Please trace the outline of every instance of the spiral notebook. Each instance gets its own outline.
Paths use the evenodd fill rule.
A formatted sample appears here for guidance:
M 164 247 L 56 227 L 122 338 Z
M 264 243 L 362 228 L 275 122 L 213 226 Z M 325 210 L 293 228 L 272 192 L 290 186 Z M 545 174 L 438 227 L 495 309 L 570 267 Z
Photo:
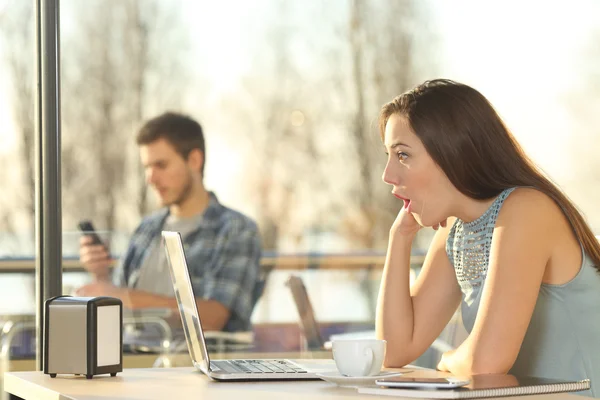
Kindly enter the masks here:
M 444 399 L 463 399 L 543 394 L 563 392 L 576 392 L 590 389 L 590 380 L 561 380 L 532 377 L 516 377 L 512 375 L 479 375 L 471 377 L 471 383 L 463 387 L 452 389 L 427 389 L 399 388 L 372 386 L 358 388 L 358 393 L 419 398 Z

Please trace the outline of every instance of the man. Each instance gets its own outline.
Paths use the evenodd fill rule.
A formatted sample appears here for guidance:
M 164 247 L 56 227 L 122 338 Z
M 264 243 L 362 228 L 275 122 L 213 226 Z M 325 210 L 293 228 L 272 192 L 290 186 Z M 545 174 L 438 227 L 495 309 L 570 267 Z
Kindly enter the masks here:
M 255 222 L 243 215 L 220 204 L 214 194 L 206 190 L 203 183 L 205 159 L 205 146 L 201 126 L 189 117 L 173 113 L 166 113 L 147 122 L 138 133 L 137 140 L 147 182 L 156 192 L 164 208 L 144 218 L 132 236 L 128 249 L 110 278 L 110 257 L 104 245 L 93 245 L 90 237 L 82 236 L 80 246 L 80 259 L 85 268 L 94 275 L 94 282 L 79 289 L 77 294 L 83 296 L 107 295 L 120 298 L 126 307 L 133 309 L 146 308 L 177 308 L 165 253 L 160 234 L 161 230 L 179 231 L 182 236 L 191 279 L 204 329 L 209 330 L 241 331 L 249 329 L 253 303 L 253 293 L 259 279 L 259 265 L 261 250 L 259 235 Z

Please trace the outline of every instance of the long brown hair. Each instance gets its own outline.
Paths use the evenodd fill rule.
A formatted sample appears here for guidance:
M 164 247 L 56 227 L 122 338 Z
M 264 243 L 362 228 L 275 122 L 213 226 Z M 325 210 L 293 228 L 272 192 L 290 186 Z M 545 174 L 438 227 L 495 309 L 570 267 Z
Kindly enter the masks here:
M 454 186 L 462 193 L 474 199 L 489 199 L 498 195 L 505 189 L 521 186 L 534 187 L 552 198 L 561 208 L 570 223 L 577 238 L 600 272 L 600 243 L 595 237 L 582 215 L 568 198 L 556 185 L 551 182 L 529 158 L 515 139 L 487 99 L 480 93 L 467 85 L 444 79 L 428 81 L 397 97 L 382 107 L 379 119 L 380 134 L 383 140 L 386 124 L 391 115 L 400 114 L 407 118 L 412 129 L 422 142 L 428 153 L 444 172 Z

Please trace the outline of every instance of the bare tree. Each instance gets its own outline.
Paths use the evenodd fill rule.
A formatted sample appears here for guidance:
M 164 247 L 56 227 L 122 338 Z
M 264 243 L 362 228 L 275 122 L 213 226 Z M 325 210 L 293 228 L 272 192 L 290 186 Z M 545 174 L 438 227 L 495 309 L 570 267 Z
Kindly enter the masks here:
M 131 85 L 130 96 L 130 112 L 133 121 L 142 121 L 145 115 L 145 107 L 144 100 L 147 93 L 147 85 L 145 72 L 148 68 L 150 59 L 149 50 L 149 32 L 151 28 L 151 22 L 146 20 L 141 14 L 140 6 L 140 2 L 138 0 L 128 3 L 126 11 L 128 31 L 126 35 L 127 41 L 126 40 L 127 53 L 131 55 L 133 67 L 131 71 L 130 81 Z M 137 187 L 137 211 L 140 216 L 146 213 L 148 208 L 147 195 L 147 186 L 143 180 L 139 180 Z M 143 176 L 143 167 L 140 163 L 136 163 L 139 176 Z M 150 13 L 154 16 L 156 15 L 156 4 L 151 4 L 152 9 Z
M 128 148 L 133 149 L 128 155 L 128 164 L 131 172 L 138 177 L 134 196 L 125 195 L 136 199 L 136 215 L 141 216 L 147 213 L 149 208 L 147 186 L 143 178 L 143 167 L 139 161 L 137 146 L 132 146 L 134 134 L 142 121 L 164 111 L 165 107 L 180 108 L 182 104 L 182 92 L 189 87 L 187 67 L 188 61 L 185 56 L 188 46 L 187 40 L 188 32 L 182 25 L 179 9 L 158 0 L 130 0 L 124 4 L 125 9 L 124 34 L 123 32 L 124 44 L 123 50 L 131 65 L 125 72 L 125 105 L 128 110 L 129 121 L 134 121 L 126 128 L 131 138 Z
M 11 166 L 10 171 L 21 171 L 21 184 L 16 186 L 15 197 L 12 201 L 9 212 L 2 217 L 0 222 L 5 230 L 14 231 L 16 217 L 22 212 L 24 217 L 19 225 L 21 231 L 30 233 L 32 240 L 35 211 L 35 188 L 34 184 L 35 174 L 34 149 L 35 125 L 33 84 L 34 80 L 33 35 L 33 11 L 31 2 L 22 2 L 12 1 L 0 16 L 0 33 L 4 50 L 3 61 L 7 66 L 8 79 L 11 84 L 10 103 L 12 107 L 13 119 L 17 141 L 18 151 L 16 159 L 7 160 Z
M 119 108 L 123 100 L 122 84 L 120 72 L 121 60 L 118 50 L 121 37 L 119 30 L 119 7 L 109 7 L 97 1 L 85 3 L 86 14 L 79 12 L 80 30 L 65 47 L 63 53 L 63 166 L 64 175 L 63 184 L 63 205 L 65 210 L 81 211 L 80 217 L 93 217 L 99 226 L 109 230 L 114 228 L 115 206 L 115 193 L 122 185 L 124 158 L 122 151 L 125 147 L 124 135 L 119 130 L 120 121 Z M 72 225 L 65 220 L 65 225 Z
M 181 103 L 176 95 L 185 85 L 181 50 L 185 49 L 185 42 L 178 32 L 182 30 L 176 10 L 162 6 L 158 0 L 94 1 L 73 4 L 74 12 L 81 23 L 78 30 L 67 42 L 64 53 L 63 113 L 64 117 L 64 206 L 71 211 L 66 225 L 73 225 L 76 219 L 93 216 L 102 228 L 109 230 L 128 228 L 148 211 L 147 192 L 134 138 L 136 130 L 145 118 L 167 106 L 178 108 Z
M 250 178 L 249 187 L 257 204 L 258 218 L 265 249 L 276 249 L 281 237 L 298 238 L 307 224 L 295 222 L 303 201 L 309 200 L 313 208 L 313 215 L 319 215 L 324 211 L 306 187 L 318 192 L 325 183 L 318 174 L 307 173 L 318 167 L 320 153 L 315 136 L 317 126 L 321 117 L 317 107 L 311 104 L 315 86 L 305 80 L 292 49 L 294 42 L 301 39 L 290 20 L 292 14 L 290 2 L 280 1 L 276 3 L 276 21 L 272 21 L 270 28 L 265 34 L 268 44 L 268 54 L 245 81 L 248 101 L 242 119 L 246 122 L 251 122 L 247 131 L 251 144 L 256 173 Z
M 417 2 L 409 0 L 390 2 L 374 0 L 350 0 L 347 40 L 349 48 L 349 86 L 342 83 L 341 92 L 349 92 L 351 101 L 349 105 L 349 132 L 355 156 L 355 177 L 351 186 L 351 202 L 347 202 L 345 209 L 358 211 L 346 214 L 354 217 L 347 220 L 343 231 L 351 233 L 351 241 L 366 248 L 377 248 L 385 246 L 390 225 L 399 210 L 399 203 L 389 195 L 389 189 L 382 184 L 380 178 L 384 164 L 383 147 L 379 141 L 376 129 L 376 118 L 380 106 L 413 86 L 427 73 L 431 73 L 434 68 L 426 68 L 417 73 L 416 68 L 420 60 L 429 58 L 429 52 L 417 52 L 417 44 L 423 35 L 431 37 L 426 24 L 422 23 Z
M 337 231 L 356 248 L 384 247 L 391 222 L 400 208 L 380 180 L 384 159 L 381 145 L 373 128 L 373 122 L 381 104 L 409 88 L 420 75 L 415 73 L 416 58 L 415 47 L 418 14 L 413 1 L 387 2 L 376 0 L 353 0 L 348 3 L 346 21 L 339 20 L 340 11 L 323 13 L 320 19 L 311 18 L 311 24 L 320 27 L 313 31 L 300 21 L 289 2 L 279 2 L 275 21 L 266 37 L 270 58 L 256 57 L 258 70 L 251 72 L 249 88 L 251 103 L 240 119 L 247 123 L 256 160 L 256 178 L 250 181 L 249 189 L 258 200 L 259 220 L 267 248 L 276 248 L 280 238 L 292 239 L 306 235 L 307 231 Z M 311 57 L 318 68 L 308 70 L 304 61 L 298 54 Z M 290 123 L 292 115 L 302 115 L 303 123 L 298 127 Z M 310 49 L 310 54 L 302 53 L 298 48 Z
M 355 149 L 358 178 L 354 187 L 354 198 L 358 209 L 362 214 L 364 224 L 362 230 L 354 228 L 351 232 L 360 232 L 357 238 L 365 248 L 372 248 L 374 244 L 373 228 L 375 224 L 374 215 L 372 211 L 374 196 L 372 191 L 373 187 L 373 177 L 371 157 L 372 152 L 369 146 L 365 146 L 367 137 L 371 133 L 367 119 L 366 102 L 367 90 L 365 80 L 365 52 L 364 48 L 367 31 L 365 25 L 365 0 L 352 0 L 350 8 L 349 39 L 351 58 L 351 78 L 354 103 L 354 115 L 351 119 L 352 123 L 350 129 Z

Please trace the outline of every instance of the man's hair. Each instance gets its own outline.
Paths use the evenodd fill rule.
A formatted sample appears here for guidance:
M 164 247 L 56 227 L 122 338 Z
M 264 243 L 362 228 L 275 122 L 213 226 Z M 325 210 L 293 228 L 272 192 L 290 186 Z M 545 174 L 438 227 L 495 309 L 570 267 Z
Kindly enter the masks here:
M 167 112 L 147 121 L 141 128 L 137 134 L 136 141 L 137 145 L 147 145 L 156 141 L 162 138 L 169 142 L 182 157 L 187 160 L 190 152 L 194 149 L 200 150 L 203 155 L 203 162 L 201 170 L 202 176 L 204 173 L 204 167 L 206 162 L 205 143 L 201 125 L 193 119 L 185 115 L 172 112 Z

